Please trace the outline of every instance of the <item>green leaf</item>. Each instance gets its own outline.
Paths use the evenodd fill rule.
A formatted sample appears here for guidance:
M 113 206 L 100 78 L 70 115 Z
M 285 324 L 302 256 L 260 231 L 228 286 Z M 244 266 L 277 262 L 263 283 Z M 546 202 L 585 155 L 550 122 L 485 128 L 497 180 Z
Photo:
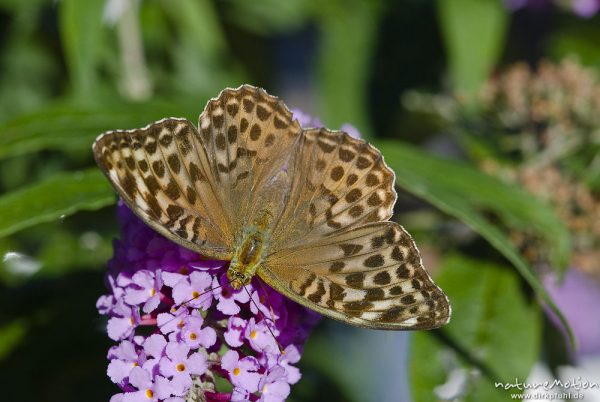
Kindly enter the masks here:
M 4 324 L 0 329 L 0 361 L 7 357 L 13 349 L 23 341 L 27 330 L 27 324 L 23 319 L 18 319 Z
M 40 223 L 52 221 L 72 214 L 80 210 L 96 210 L 115 202 L 116 198 L 113 190 L 99 169 L 95 168 L 83 171 L 63 173 L 21 189 L 0 196 L 0 237 L 9 235 L 23 229 Z
M 454 397 L 463 401 L 504 401 L 511 398 L 506 392 L 494 386 L 494 381 L 512 382 L 516 378 L 524 380 L 537 360 L 540 348 L 541 330 L 539 306 L 528 304 L 521 290 L 518 277 L 511 270 L 486 262 L 455 256 L 445 260 L 436 281 L 446 292 L 453 306 L 453 316 L 451 322 L 442 329 L 443 335 L 462 352 L 452 353 L 429 333 L 421 332 L 415 334 L 410 361 L 411 383 L 415 402 L 436 400 L 433 396 L 435 388 L 447 382 L 450 372 L 461 373 L 465 382 L 462 394 Z M 486 367 L 496 378 L 490 378 L 477 371 L 475 366 L 465 358 L 465 354 Z
M 102 11 L 105 4 L 104 0 L 64 0 L 59 3 L 60 11 L 60 25 L 61 37 L 68 67 L 71 75 L 71 81 L 75 94 L 89 97 L 93 92 L 97 79 L 96 69 L 99 58 L 99 51 L 102 47 L 101 41 L 102 37 Z
M 570 257 L 570 235 L 564 224 L 546 204 L 514 186 L 510 186 L 495 178 L 482 173 L 463 163 L 446 160 L 426 154 L 416 148 L 396 142 L 383 141 L 376 144 L 385 156 L 387 164 L 396 172 L 396 183 L 406 190 L 426 200 L 444 212 L 459 219 L 484 238 L 506 258 L 511 262 L 540 298 L 554 310 L 568 330 L 570 339 L 574 341 L 568 324 L 528 264 L 517 251 L 504 231 L 485 217 L 491 213 L 510 228 L 524 229 L 528 228 L 537 232 L 554 249 L 553 262 L 557 267 L 565 267 Z
M 230 5 L 226 10 L 230 19 L 234 20 L 236 24 L 248 30 L 264 35 L 299 30 L 305 22 L 313 6 L 313 2 L 304 0 L 289 0 L 285 1 L 275 0 L 264 0 L 257 2 L 251 2 L 243 0 L 229 0 Z
M 497 62 L 502 50 L 508 19 L 508 13 L 502 0 L 437 0 L 438 16 L 449 59 L 450 71 L 455 88 L 464 91 L 469 94 L 478 90 Z
M 129 129 L 144 126 L 151 122 L 168 116 L 177 117 L 186 117 L 194 121 L 200 113 L 201 106 L 204 101 L 191 101 L 187 104 L 161 103 L 133 104 L 114 102 L 109 106 L 89 107 L 75 106 L 66 104 L 50 106 L 42 110 L 17 117 L 0 125 L 0 159 L 12 156 L 17 156 L 46 149 L 83 151 L 91 153 L 91 146 L 95 138 L 104 131 L 116 129 Z M 195 110 L 191 110 L 190 105 L 196 105 Z
M 242 66 L 238 61 L 236 56 L 230 50 L 213 2 L 206 0 L 170 0 L 161 2 L 163 9 L 176 30 L 175 34 L 177 38 L 176 42 L 169 45 L 174 70 L 170 75 L 168 85 L 177 92 L 193 94 L 200 93 L 208 93 L 213 97 L 225 87 L 235 87 L 247 81 Z
M 192 39 L 206 57 L 218 57 L 219 54 L 227 52 L 227 42 L 219 22 L 219 17 L 213 3 L 207 0 L 168 0 L 162 4 L 167 13 L 177 18 L 180 26 Z
M 561 60 L 567 58 L 576 56 L 576 60 L 585 65 L 600 67 L 600 50 L 597 45 L 600 40 L 600 31 L 597 24 L 582 24 L 580 18 L 574 18 L 561 23 L 561 29 L 553 31 L 549 35 L 547 48 L 550 53 L 550 57 L 554 60 Z
M 514 229 L 532 229 L 550 244 L 554 250 L 553 261 L 557 267 L 566 267 L 570 257 L 570 235 L 568 229 L 547 204 L 515 186 L 507 184 L 496 178 L 480 172 L 466 163 L 444 159 L 428 154 L 414 147 L 397 142 L 385 141 L 376 143 L 386 158 L 386 162 L 396 171 L 396 181 L 406 189 L 426 199 L 447 213 L 460 218 L 468 223 L 476 230 L 482 225 L 497 229 L 489 234 L 501 230 L 488 222 L 485 216 L 490 213 L 496 216 L 508 227 Z M 496 242 L 488 239 L 495 247 Z
M 338 128 L 352 117 L 352 122 L 367 139 L 371 131 L 366 117 L 367 84 L 378 26 L 378 19 L 381 9 L 379 2 L 367 2 L 359 0 L 350 1 L 319 2 L 319 25 L 322 38 L 319 51 L 317 68 L 320 92 L 319 115 L 328 127 Z

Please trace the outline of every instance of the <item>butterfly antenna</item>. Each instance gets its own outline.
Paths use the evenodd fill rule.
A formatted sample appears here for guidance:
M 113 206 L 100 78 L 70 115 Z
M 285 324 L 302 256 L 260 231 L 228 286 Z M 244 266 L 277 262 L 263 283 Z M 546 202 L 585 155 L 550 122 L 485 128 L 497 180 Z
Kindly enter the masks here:
M 257 281 L 261 287 L 266 298 L 267 303 L 269 308 L 270 313 L 272 322 L 275 323 L 275 316 L 271 303 L 270 304 L 269 293 L 265 288 L 261 279 L 257 277 Z
M 253 300 L 252 296 L 244 284 L 243 286 L 251 301 L 254 305 L 256 307 L 257 311 L 262 317 L 262 318 L 266 320 L 266 318 L 260 309 L 257 303 Z M 270 327 L 267 323 L 266 327 L 272 336 L 276 343 L 278 347 L 281 354 L 284 354 L 285 352 L 283 348 L 275 336 Z
M 178 305 L 174 305 L 171 309 L 177 309 L 200 297 L 224 286 L 232 283 L 237 278 L 234 278 L 225 283 L 207 290 L 190 299 L 183 302 Z
M 206 294 L 211 292 L 224 286 L 224 284 L 217 286 L 207 290 L 190 299 L 183 302 L 178 305 L 175 305 L 171 307 L 171 311 L 176 310 L 201 297 Z
M 232 283 L 235 278 L 231 280 L 230 280 L 224 284 L 214 287 L 203 292 L 192 298 L 181 303 L 177 305 L 173 305 L 170 309 L 171 312 L 174 313 L 180 308 L 186 305 L 192 301 L 201 297 L 204 295 L 209 293 L 226 285 Z M 177 316 L 176 316 L 166 322 L 165 324 L 167 324 L 178 318 Z

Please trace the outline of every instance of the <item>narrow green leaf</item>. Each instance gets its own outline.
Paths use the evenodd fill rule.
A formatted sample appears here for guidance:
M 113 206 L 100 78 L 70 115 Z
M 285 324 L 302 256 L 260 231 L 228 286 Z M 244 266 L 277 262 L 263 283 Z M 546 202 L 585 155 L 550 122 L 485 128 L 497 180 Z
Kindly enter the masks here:
M 446 212 L 472 220 L 478 226 L 480 220 L 486 221 L 485 214 L 492 214 L 499 218 L 507 227 L 514 229 L 532 229 L 550 244 L 554 250 L 553 261 L 557 267 L 566 267 L 570 257 L 570 235 L 568 229 L 547 204 L 515 186 L 509 185 L 496 178 L 483 173 L 465 163 L 448 160 L 427 154 L 417 148 L 397 142 L 385 141 L 376 144 L 386 157 L 386 162 L 395 170 L 397 182 L 408 190 L 432 202 Z
M 470 93 L 478 90 L 496 63 L 501 53 L 508 21 L 508 13 L 505 6 L 501 0 L 438 0 L 437 4 L 440 23 L 448 55 L 451 75 L 456 88 Z
M 543 301 L 547 303 L 556 313 L 569 333 L 570 339 L 574 342 L 570 327 L 528 264 L 517 251 L 504 231 L 486 218 L 486 214 L 492 213 L 510 228 L 529 228 L 534 230 L 551 245 L 555 251 L 553 262 L 559 267 L 565 267 L 570 257 L 570 236 L 568 230 L 547 205 L 520 189 L 510 186 L 495 178 L 482 173 L 463 163 L 446 160 L 426 154 L 416 148 L 396 142 L 384 141 L 376 144 L 386 157 L 386 161 L 396 173 L 396 183 L 406 190 L 426 200 L 444 212 L 461 220 L 484 238 L 506 258 L 510 261 Z
M 514 272 L 503 267 L 486 262 L 456 256 L 447 259 L 442 265 L 440 275 L 435 279 L 447 293 L 453 305 L 453 317 L 450 323 L 442 329 L 443 333 L 462 353 L 449 354 L 448 348 L 435 340 L 431 333 L 416 332 L 410 361 L 411 385 L 416 402 L 437 400 L 434 396 L 436 387 L 446 383 L 451 372 L 462 374 L 464 382 L 461 395 L 455 395 L 451 398 L 466 401 L 503 401 L 510 397 L 507 392 L 494 386 L 494 381 L 512 381 L 516 378 L 524 381 L 538 357 L 541 337 L 541 320 L 538 306 L 528 304 L 521 290 L 518 278 Z M 465 358 L 463 352 L 469 353 L 469 357 L 485 365 L 497 378 L 490 378 L 483 373 L 475 374 L 473 365 Z
M 338 127 L 347 122 L 348 116 L 352 116 L 352 122 L 367 139 L 371 131 L 366 116 L 367 80 L 371 64 L 374 47 L 373 43 L 377 33 L 377 21 L 382 8 L 378 2 L 367 2 L 359 0 L 351 1 L 332 1 L 319 3 L 320 20 L 320 27 L 322 39 L 318 55 L 317 69 L 321 92 L 319 108 L 319 114 L 328 127 Z
M 4 324 L 0 328 L 0 362 L 9 355 L 12 350 L 24 340 L 27 329 L 27 322 L 21 318 Z
M 102 10 L 105 4 L 104 0 L 64 0 L 59 3 L 60 11 L 60 22 L 61 38 L 71 76 L 71 83 L 76 95 L 90 96 L 96 84 L 97 74 L 96 70 L 103 31 L 102 30 Z
M 54 105 L 33 113 L 22 115 L 0 125 L 0 159 L 12 156 L 17 156 L 46 149 L 73 150 L 91 152 L 91 145 L 96 137 L 104 131 L 116 129 L 129 129 L 144 126 L 153 121 L 166 117 L 186 117 L 194 121 L 201 111 L 203 101 L 192 101 L 184 105 L 168 103 L 136 104 L 127 104 L 116 102 L 112 105 L 99 107 L 85 107 L 69 105 Z M 195 105 L 195 110 L 190 109 Z
M 243 0 L 229 0 L 230 4 L 227 10 L 229 18 L 235 21 L 237 25 L 241 26 L 248 30 L 255 32 L 262 35 L 267 35 L 275 33 L 295 31 L 302 27 L 314 6 L 314 2 L 303 0 L 289 0 L 285 1 L 275 0 L 263 0 L 259 2 L 251 2 Z
M 166 12 L 176 18 L 179 22 L 180 28 L 187 33 L 198 47 L 205 57 L 215 58 L 221 54 L 227 52 L 227 41 L 219 23 L 219 18 L 213 3 L 207 0 L 171 0 L 162 4 Z
M 247 81 L 243 66 L 239 63 L 235 54 L 230 52 L 214 3 L 208 0 L 170 0 L 162 2 L 162 7 L 175 29 L 176 41 L 169 46 L 174 68 L 169 83 L 163 83 L 178 92 L 190 94 L 207 93 L 214 96 L 225 87 L 235 87 Z
M 94 168 L 84 171 L 64 173 L 13 192 L 5 194 L 0 197 L 0 237 L 9 235 L 18 231 L 37 224 L 54 220 L 70 215 L 80 210 L 95 210 L 114 203 L 116 199 L 115 194 L 108 182 L 99 169 Z

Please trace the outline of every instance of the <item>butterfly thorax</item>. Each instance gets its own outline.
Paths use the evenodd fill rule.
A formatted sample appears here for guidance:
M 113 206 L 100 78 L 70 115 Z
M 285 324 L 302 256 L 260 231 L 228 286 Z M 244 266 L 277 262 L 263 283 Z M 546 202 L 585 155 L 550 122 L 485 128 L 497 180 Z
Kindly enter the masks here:
M 249 284 L 263 260 L 264 252 L 266 248 L 268 238 L 265 225 L 261 224 L 257 224 L 249 227 L 244 230 L 240 238 L 234 251 L 234 254 L 227 272 L 227 277 L 231 282 L 231 286 L 235 289 L 239 289 L 243 285 Z

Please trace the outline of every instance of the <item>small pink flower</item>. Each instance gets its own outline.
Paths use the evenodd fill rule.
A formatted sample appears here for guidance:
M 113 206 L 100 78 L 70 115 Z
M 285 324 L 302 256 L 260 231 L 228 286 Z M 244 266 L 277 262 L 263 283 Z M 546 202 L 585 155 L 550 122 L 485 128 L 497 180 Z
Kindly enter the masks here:
M 198 349 L 199 347 L 208 348 L 215 344 L 217 338 L 215 330 L 209 327 L 202 327 L 204 321 L 201 315 L 189 315 L 184 321 L 184 326 L 181 335 L 185 343 L 192 349 Z
M 164 352 L 167 344 L 167 340 L 165 338 L 162 334 L 154 334 L 149 337 L 143 342 L 143 349 L 148 359 L 144 363 L 142 367 L 152 374 L 158 373 L 158 367 L 160 360 L 164 355 Z
M 261 393 L 260 402 L 284 402 L 290 393 L 290 386 L 287 380 L 285 368 L 280 367 L 276 367 L 267 375 L 262 377 L 261 381 L 259 383 L 259 389 Z
M 149 372 L 140 367 L 135 367 L 131 372 L 129 378 L 130 384 L 139 390 L 134 392 L 125 393 L 122 398 L 122 402 L 146 402 L 150 401 L 155 402 L 162 400 L 171 396 L 173 392 L 173 389 L 169 381 L 165 378 L 161 376 L 157 376 L 153 377 Z
M 141 305 L 143 304 L 143 310 L 145 313 L 149 313 L 157 308 L 160 302 L 160 291 L 162 287 L 162 280 L 160 270 L 154 272 L 146 270 L 142 270 L 135 273 L 132 278 L 132 282 L 125 290 L 124 298 L 125 302 L 132 306 Z
M 273 335 L 277 335 L 277 330 L 270 329 L 274 332 L 273 333 L 269 332 L 267 321 L 263 320 L 257 324 L 254 318 L 251 318 L 245 328 L 244 335 L 253 349 L 258 351 L 271 353 L 275 354 L 279 353 L 278 345 Z
M 187 277 L 179 281 L 173 288 L 173 299 L 177 305 L 185 305 L 190 307 L 201 308 L 205 310 L 209 308 L 212 302 L 212 292 L 208 291 L 211 288 L 212 280 L 211 276 L 205 272 L 197 272 L 193 272 Z
M 228 318 L 227 330 L 224 334 L 225 341 L 232 347 L 238 347 L 242 346 L 244 342 L 243 335 L 245 331 L 247 324 L 246 320 L 236 316 L 232 316 Z
M 245 390 L 252 393 L 257 391 L 261 375 L 256 372 L 260 366 L 257 360 L 253 357 L 245 357 L 241 359 L 236 351 L 230 350 L 222 357 L 221 364 L 222 368 L 228 372 L 232 384 Z
M 135 328 L 140 320 L 140 316 L 138 310 L 127 305 L 120 299 L 112 310 L 113 317 L 108 320 L 107 331 L 110 338 L 114 340 L 119 340 L 124 339 L 132 335 Z
M 240 304 L 248 303 L 250 299 L 247 291 L 250 291 L 250 286 L 246 286 L 246 289 L 242 288 L 235 290 L 229 285 L 229 280 L 224 272 L 219 278 L 219 280 L 216 278 L 213 279 L 213 287 L 216 288 L 213 292 L 218 302 L 216 308 L 224 314 L 229 315 L 234 315 L 240 313 Z
M 166 356 L 161 359 L 159 365 L 161 375 L 172 378 L 171 382 L 174 390 L 174 394 L 178 396 L 182 396 L 188 391 L 192 384 L 191 375 L 202 375 L 206 370 L 208 365 L 206 356 L 197 352 L 190 354 L 190 348 L 185 344 L 174 342 L 169 342 L 166 347 Z

